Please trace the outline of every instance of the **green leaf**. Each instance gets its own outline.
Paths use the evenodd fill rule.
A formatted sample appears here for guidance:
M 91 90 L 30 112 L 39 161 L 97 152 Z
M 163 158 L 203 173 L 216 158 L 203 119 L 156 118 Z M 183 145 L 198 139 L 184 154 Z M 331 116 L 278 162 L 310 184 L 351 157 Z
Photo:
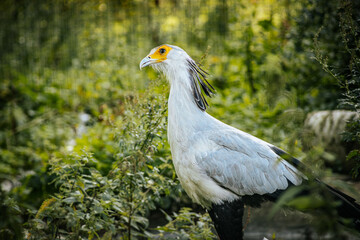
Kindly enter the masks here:
M 69 197 L 62 200 L 62 201 L 68 204 L 72 204 L 76 202 L 78 202 L 77 198 L 73 197 Z

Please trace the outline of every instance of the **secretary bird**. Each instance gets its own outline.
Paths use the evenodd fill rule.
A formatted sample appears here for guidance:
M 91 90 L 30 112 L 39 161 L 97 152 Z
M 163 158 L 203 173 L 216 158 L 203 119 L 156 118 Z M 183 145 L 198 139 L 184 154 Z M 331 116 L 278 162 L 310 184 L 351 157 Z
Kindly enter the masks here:
M 207 73 L 199 67 L 193 59 L 180 47 L 164 44 L 151 50 L 149 54 L 140 62 L 140 69 L 150 65 L 156 70 L 164 73 L 170 83 L 170 93 L 168 103 L 168 136 L 173 161 L 177 175 L 183 188 L 193 201 L 207 208 L 216 228 L 219 238 L 223 240 L 243 238 L 242 221 L 244 210 L 244 204 L 259 207 L 263 201 L 275 201 L 287 187 L 299 185 L 307 179 L 298 169 L 301 165 L 301 162 L 275 146 L 237 129 L 225 124 L 206 113 L 207 104 L 204 94 L 210 97 L 214 90 L 206 79 Z M 340 203 L 337 208 L 338 216 L 352 219 L 354 228 L 360 229 L 360 207 L 352 198 L 337 190 L 318 181 L 325 186 Z

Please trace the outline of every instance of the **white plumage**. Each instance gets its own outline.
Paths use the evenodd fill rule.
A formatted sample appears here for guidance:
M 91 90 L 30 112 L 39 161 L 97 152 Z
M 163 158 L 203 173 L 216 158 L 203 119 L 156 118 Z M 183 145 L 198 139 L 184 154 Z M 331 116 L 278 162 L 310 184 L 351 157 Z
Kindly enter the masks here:
M 245 195 L 273 193 L 277 190 L 285 190 L 290 182 L 295 185 L 301 184 L 303 176 L 295 167 L 279 157 L 273 150 L 274 146 L 255 137 L 223 123 L 206 113 L 205 109 L 207 104 L 205 98 L 201 93 L 200 86 L 205 90 L 203 84 L 211 90 L 204 82 L 204 71 L 198 67 L 186 52 L 178 47 L 170 45 L 163 45 L 151 50 L 150 54 L 141 61 L 140 68 L 150 65 L 165 74 L 171 85 L 168 106 L 168 137 L 175 169 L 183 187 L 189 196 L 196 202 L 206 207 L 210 207 L 212 203 L 219 204 L 225 201 L 231 201 Z

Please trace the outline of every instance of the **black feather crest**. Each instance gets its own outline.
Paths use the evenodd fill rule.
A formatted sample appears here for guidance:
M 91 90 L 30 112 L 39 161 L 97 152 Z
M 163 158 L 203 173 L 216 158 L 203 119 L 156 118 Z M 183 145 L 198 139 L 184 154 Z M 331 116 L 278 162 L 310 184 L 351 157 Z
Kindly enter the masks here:
M 191 58 L 187 60 L 188 64 L 189 68 L 188 68 L 191 81 L 191 87 L 192 85 L 194 99 L 198 107 L 203 111 L 205 111 L 207 106 L 209 106 L 203 93 L 205 93 L 206 96 L 211 97 L 213 93 L 214 95 L 215 90 L 212 86 L 207 80 L 206 78 L 208 74 L 208 73 L 198 66 Z

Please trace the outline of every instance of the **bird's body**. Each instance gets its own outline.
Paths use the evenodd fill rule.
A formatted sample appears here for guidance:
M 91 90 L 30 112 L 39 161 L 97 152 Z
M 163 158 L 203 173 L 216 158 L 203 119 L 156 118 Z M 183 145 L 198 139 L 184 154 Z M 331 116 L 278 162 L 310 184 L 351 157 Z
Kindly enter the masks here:
M 205 112 L 200 111 L 194 103 L 190 102 L 193 106 L 186 106 L 187 102 L 180 105 L 177 101 L 186 102 L 179 98 L 175 99 L 171 90 L 169 99 L 168 134 L 174 165 L 178 176 L 184 189 L 193 200 L 205 206 L 209 206 L 209 202 L 218 204 L 224 201 L 231 201 L 245 195 L 273 193 L 277 190 L 282 190 L 288 188 L 288 181 L 295 185 L 299 185 L 302 181 L 302 177 L 295 168 L 282 159 L 271 149 L 270 144 L 223 123 L 212 117 Z
M 141 61 L 140 67 L 151 65 L 157 70 L 164 72 L 170 83 L 170 92 L 168 104 L 168 135 L 173 161 L 177 175 L 185 191 L 194 201 L 211 210 L 210 213 L 215 223 L 218 233 L 222 231 L 227 232 L 226 228 L 221 230 L 214 219 L 234 206 L 242 206 L 243 203 L 237 203 L 246 197 L 253 196 L 255 202 L 259 195 L 269 199 L 278 193 L 288 188 L 289 185 L 300 185 L 305 177 L 293 164 L 298 164 L 296 158 L 292 164 L 281 157 L 283 151 L 264 141 L 230 126 L 214 118 L 205 112 L 207 102 L 201 91 L 210 96 L 212 92 L 212 86 L 207 82 L 205 77 L 206 73 L 195 63 L 185 51 L 178 47 L 170 45 L 163 45 L 152 50 L 148 56 Z M 246 204 L 259 205 L 250 199 Z M 242 216 L 234 216 L 234 219 L 242 218 Z M 244 210 L 239 210 L 240 215 Z

